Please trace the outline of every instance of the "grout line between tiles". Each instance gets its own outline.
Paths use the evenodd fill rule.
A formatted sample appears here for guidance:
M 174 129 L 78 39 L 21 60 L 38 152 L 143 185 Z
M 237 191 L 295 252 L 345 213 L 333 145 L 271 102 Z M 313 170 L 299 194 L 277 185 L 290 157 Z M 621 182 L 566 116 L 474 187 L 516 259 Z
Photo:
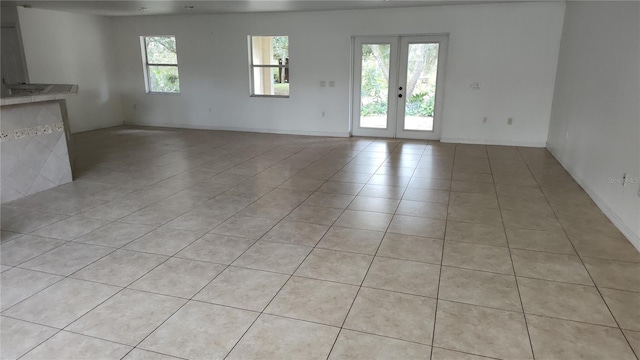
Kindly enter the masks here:
M 434 322 L 432 332 L 431 346 L 430 353 L 430 359 L 433 358 L 433 347 L 435 343 L 438 307 L 440 300 L 440 290 L 444 260 L 444 251 L 446 243 L 446 238 L 448 219 L 449 209 L 451 197 L 451 190 L 453 182 L 453 171 L 455 164 L 455 156 L 457 145 L 454 145 L 454 155 L 451 168 L 451 178 L 449 182 L 449 187 L 447 208 L 444 233 L 443 237 L 443 241 L 440 259 L 440 267 L 439 271 L 437 291 L 436 296 L 436 301 L 434 313 Z
M 288 283 L 300 267 L 307 259 L 316 248 L 316 247 L 322 240 L 326 234 L 326 231 L 322 237 L 316 243 L 297 267 L 293 271 L 285 282 L 262 310 L 260 315 L 256 319 L 236 342 L 232 348 L 230 349 L 225 358 L 229 356 L 235 348 L 249 331 L 255 322 L 264 312 L 275 299 Z M 344 164 L 344 165 L 334 172 L 332 176 L 325 180 L 324 184 L 329 181 L 334 175 L 340 171 L 354 159 L 358 155 L 362 153 L 362 149 L 358 154 L 351 157 L 349 161 Z M 353 201 L 357 195 L 355 195 L 351 201 L 342 210 L 340 214 L 333 222 L 328 229 L 334 226 L 335 224 L 345 212 L 348 207 Z M 282 218 L 281 222 L 294 211 L 304 203 L 304 200 L 300 204 L 293 209 L 286 215 Z M 317 190 L 323 186 L 321 185 L 318 189 L 310 194 L 307 199 L 320 190 Z M 334 342 L 337 341 L 340 331 L 339 331 Z M 332 350 L 330 350 L 327 356 L 329 356 Z M 358 193 L 362 190 L 363 186 L 358 192 Z M 300 318 L 295 320 L 301 320 Z M 357 298 L 357 292 L 356 295 Z M 355 296 L 354 299 L 355 302 Z M 346 321 L 346 315 L 345 318 Z
M 123 290 L 128 288 L 128 286 L 132 284 L 136 281 L 152 271 L 173 257 L 172 255 L 171 257 L 167 257 L 164 261 L 158 264 L 154 267 L 136 279 L 125 287 L 123 287 L 111 296 L 107 298 L 91 309 L 80 316 L 62 329 L 63 330 L 70 326 L 74 323 L 79 320 L 87 314 L 92 311 L 96 308 L 123 291 Z M 63 278 L 47 287 L 47 288 L 62 281 L 81 270 L 106 257 L 118 250 L 124 246 L 128 245 L 126 244 L 117 249 L 111 248 L 113 250 L 102 257 L 79 269 L 71 274 L 68 275 L 63 277 Z M 192 244 L 206 234 L 206 233 L 200 236 L 184 247 L 183 248 L 183 249 L 187 247 Z M 139 345 L 145 339 L 154 332 L 159 326 L 158 326 L 142 340 L 137 344 Z M 44 290 L 44 288 L 36 293 L 29 296 L 21 301 L 20 302 L 24 301 L 40 292 Z M 28 351 L 21 356 L 24 356 L 36 348 L 34 347 L 33 347 Z M 170 316 L 164 320 L 160 326 L 169 319 L 175 312 Z M 188 301 L 186 301 L 176 312 L 182 308 L 182 307 L 188 303 Z M 117 221 L 118 220 L 114 220 L 103 226 L 101 227 L 103 227 L 111 223 L 113 223 Z M 160 227 L 155 228 L 155 229 L 148 232 L 149 233 Z M 15 304 L 11 306 L 12 307 L 18 304 L 18 303 Z M 7 309 L 3 310 L 3 312 L 9 309 L 8 307 Z M 79 235 L 81 236 L 75 237 L 78 238 L 84 235 Z M 133 346 L 132 350 L 137 347 Z M 250 247 L 245 250 L 245 252 L 250 248 Z M 221 271 L 216 277 L 221 273 L 223 272 Z M 93 231 L 98 230 L 97 228 Z M 132 240 L 131 242 L 135 241 L 136 240 Z M 214 277 L 215 278 L 210 281 L 212 281 L 216 278 Z M 238 257 L 241 256 L 240 254 Z M 140 235 L 143 236 L 145 235 Z
M 255 240 L 253 244 L 246 249 L 240 254 L 229 264 L 213 278 L 209 282 L 203 286 L 193 295 L 181 306 L 159 325 L 155 328 L 140 341 L 138 343 L 134 348 L 135 349 L 158 329 L 171 318 L 187 304 L 191 301 L 205 288 L 210 284 L 227 269 L 239 258 L 255 245 L 261 238 L 278 224 L 290 213 L 302 203 L 304 202 L 304 200 L 280 220 L 270 227 L 259 239 Z M 225 358 L 229 354 L 246 333 L 250 329 L 260 316 L 259 314 L 253 321 L 250 326 L 246 329 L 245 333 L 238 339 L 232 348 L 226 353 Z M 262 196 L 238 211 L 238 212 L 230 217 L 230 218 L 237 215 L 245 209 L 253 204 L 261 198 L 265 196 L 276 189 L 276 187 Z M 315 160 L 306 167 L 301 169 L 292 176 L 294 176 L 303 170 L 310 166 L 318 160 Z M 295 153 L 278 162 L 278 163 L 285 160 L 298 153 L 303 150 L 300 150 Z M 199 239 L 196 239 L 190 244 L 186 246 L 182 249 L 176 253 L 176 254 L 183 250 L 190 245 Z M 307 196 L 307 198 L 312 195 L 312 193 Z M 212 230 L 211 231 L 215 230 L 215 228 Z M 262 314 L 262 312 L 259 313 Z
M 556 212 L 548 198 L 546 193 L 542 191 L 545 199 L 547 203 L 550 207 L 556 219 L 560 224 L 562 230 L 575 252 L 583 267 L 589 276 L 589 277 L 592 282 L 602 301 L 605 305 L 611 317 L 614 321 L 618 327 L 618 329 L 627 343 L 632 352 L 636 357 L 636 358 L 640 358 L 639 354 L 636 353 L 636 351 L 631 344 L 627 336 L 622 329 L 617 319 L 611 310 L 609 305 L 606 301 L 593 277 L 584 262 L 581 256 L 577 250 L 573 242 L 566 232 L 565 225 L 561 222 L 560 222 Z M 536 183 L 541 190 L 543 190 L 539 183 L 537 178 L 533 176 Z M 531 173 L 531 170 L 527 162 L 527 168 Z M 518 151 L 520 154 L 520 150 L 518 147 Z
M 352 309 L 363 285 L 366 278 L 374 262 L 379 249 L 384 239 L 385 234 L 386 236 L 386 232 L 391 224 L 395 215 L 395 211 L 386 227 L 383 235 L 380 242 L 377 247 L 375 252 L 371 259 L 371 260 L 357 290 L 355 295 L 343 320 L 337 335 L 327 355 L 327 360 L 328 360 L 331 355 L 341 333 Z M 389 158 L 388 154 L 385 158 L 385 162 Z M 406 186 L 402 193 L 406 192 Z M 354 198 L 349 205 L 355 200 L 355 196 Z M 381 165 L 376 169 L 380 169 Z M 366 187 L 366 183 L 362 188 Z M 395 210 L 397 210 L 398 205 Z M 339 218 L 335 220 L 337 221 L 339 219 Z M 345 210 L 346 212 L 346 207 Z
M 536 358 L 534 349 L 533 344 L 530 333 L 527 318 L 525 312 L 519 283 L 513 260 L 511 249 L 509 246 L 505 223 L 504 220 L 500 198 L 496 196 L 498 201 L 498 208 L 500 215 L 501 224 L 507 240 L 507 247 L 509 254 L 509 258 L 511 263 L 511 267 L 513 272 L 513 278 L 514 278 L 522 312 L 522 316 L 527 334 L 528 341 L 530 348 L 531 354 L 534 360 Z M 497 195 L 497 188 L 494 180 L 494 187 Z M 490 167 L 491 174 L 493 178 L 493 171 L 491 165 Z M 518 152 L 519 157 L 522 158 L 522 155 Z
M 377 139 L 374 139 L 368 143 L 365 147 L 358 147 L 357 154 L 353 148 L 350 148 L 349 153 L 349 159 L 343 161 L 342 158 L 339 160 L 342 164 L 342 168 L 341 166 L 340 169 L 335 169 L 332 175 L 324 179 L 323 185 L 310 192 L 306 199 L 307 199 L 314 194 L 319 193 L 324 193 L 320 188 L 330 181 L 334 181 L 333 177 L 352 161 L 358 158 L 358 156 L 364 153 L 372 154 L 371 159 L 375 159 L 377 155 L 381 154 L 386 153 L 385 160 L 378 164 L 377 170 L 373 174 L 369 174 L 368 177 L 367 183 L 363 184 L 359 191 L 354 195 L 354 197 L 349 204 L 351 204 L 357 197 L 360 192 L 373 178 L 382 167 L 392 158 L 396 159 L 398 158 L 393 155 L 399 146 L 403 142 L 394 142 L 395 145 L 392 150 L 387 150 L 382 152 L 374 151 L 366 151 L 370 148 L 375 144 Z M 303 151 L 313 147 L 306 147 L 302 145 L 298 146 L 298 144 L 293 145 L 289 146 L 281 142 L 279 142 L 277 146 L 272 147 L 267 151 L 274 151 L 278 149 L 285 149 L 282 151 L 288 151 L 288 149 L 296 147 L 300 147 L 301 149 L 285 158 L 280 159 L 276 162 L 265 168 L 261 170 L 257 173 L 247 178 L 242 180 L 242 182 L 252 179 L 256 177 L 261 173 L 267 170 L 276 166 L 281 163 L 285 160 Z M 293 276 L 304 278 L 308 278 L 303 276 L 295 275 L 295 273 L 306 260 L 310 255 L 313 250 L 317 248 L 319 249 L 322 247 L 318 247 L 318 245 L 326 235 L 326 231 L 324 236 L 319 240 L 315 244 L 300 263 L 293 272 L 292 274 L 286 274 L 289 276 L 286 282 L 282 285 L 278 291 L 271 299 L 267 305 L 262 310 L 259 314 L 265 313 L 264 310 L 268 307 L 271 302 L 273 302 L 278 295 L 286 285 Z M 338 147 L 334 146 L 329 150 L 325 151 L 318 157 L 316 152 L 313 155 L 314 160 L 310 162 L 304 161 L 306 166 L 302 168 L 297 168 L 295 173 L 291 173 L 288 178 L 280 183 L 281 186 L 282 184 L 303 171 L 305 169 L 311 166 L 317 162 L 322 160 L 335 149 Z M 352 302 L 348 312 L 343 321 L 343 326 L 348 316 L 361 288 L 365 287 L 366 288 L 363 284 L 373 264 L 373 262 L 378 255 L 378 251 L 380 248 L 385 237 L 383 237 L 377 247 L 376 252 L 372 255 L 366 254 L 373 257 L 371 262 L 370 262 L 366 272 L 361 282 L 355 297 Z M 205 285 L 193 296 L 189 299 L 177 310 L 164 321 L 163 324 L 185 305 L 190 301 L 194 301 L 201 302 L 201 301 L 192 299 L 212 282 L 223 272 L 227 269 L 231 267 L 239 267 L 237 266 L 232 266 L 233 260 L 230 264 L 220 264 L 225 266 L 223 270 L 219 273 Z M 243 160 L 239 163 L 232 165 L 224 170 L 219 170 L 213 175 L 206 179 L 210 179 L 231 169 L 238 166 L 241 166 L 251 159 L 254 159 L 260 157 L 260 154 L 258 154 L 249 158 L 243 156 Z M 194 168 L 189 168 L 186 170 L 184 170 L 169 177 L 170 178 L 163 179 L 151 184 L 145 186 L 141 188 L 134 191 L 141 191 L 166 180 L 173 178 L 190 171 L 194 171 Z M 441 276 L 444 259 L 444 245 L 446 244 L 446 240 L 442 239 L 443 246 L 442 249 L 440 261 L 440 270 L 438 284 L 438 289 L 436 295 L 436 299 L 439 298 L 439 294 L 441 282 L 440 280 Z M 277 220 L 273 226 L 269 229 L 272 229 L 279 224 L 286 220 L 289 215 L 294 211 L 304 204 L 305 200 L 303 200 L 283 217 Z M 167 261 L 173 258 L 180 258 L 179 256 L 175 256 L 180 252 L 177 252 L 173 255 L 169 256 L 166 260 L 150 270 L 129 284 L 126 288 L 129 288 L 129 286 L 139 279 L 142 278 L 155 269 L 163 264 Z M 141 235 L 128 243 L 121 246 L 117 248 L 111 248 L 116 249 L 108 253 L 102 257 L 96 260 L 82 268 L 77 271 L 79 271 L 92 264 L 112 254 L 119 249 L 121 249 L 128 244 L 145 235 Z M 436 307 L 434 315 L 434 328 L 432 332 L 431 348 L 431 352 L 433 352 L 433 345 L 435 337 L 435 331 L 437 314 L 437 310 L 438 300 L 436 300 Z M 283 189 L 277 185 L 271 188 L 271 190 L 254 199 L 254 201 L 248 205 L 243 208 L 244 209 L 270 193 L 278 189 Z M 156 227 L 149 232 L 154 231 L 159 228 L 166 225 L 172 221 L 176 218 L 185 214 L 194 209 L 193 207 L 185 212 L 175 217 L 159 226 L 157 225 L 152 225 Z M 261 241 L 268 241 L 263 239 L 264 235 L 257 240 L 254 240 L 253 244 L 246 249 L 239 255 L 236 258 L 236 259 L 240 257 L 250 249 L 256 244 Z M 388 233 L 388 229 L 395 216 L 398 215 L 398 206 L 396 206 L 394 213 L 389 215 L 392 215 L 391 219 L 385 230 L 383 235 L 386 235 Z M 451 188 L 453 181 L 454 165 L 451 168 L 451 176 L 448 180 L 449 184 L 449 188 L 447 191 L 450 196 L 452 192 Z M 260 316 L 260 314 L 254 321 L 247 329 L 243 335 L 238 339 L 234 345 L 234 349 L 238 344 Z M 341 210 L 340 215 L 335 219 L 331 225 L 328 225 L 329 230 L 334 226 L 336 222 L 340 217 L 347 210 L 349 205 L 343 209 L 339 209 Z M 196 185 L 192 184 L 192 185 L 184 189 L 182 189 L 172 195 L 169 195 L 153 203 L 155 204 L 160 201 L 162 201 L 180 192 L 191 188 Z M 258 149 L 265 144 L 261 142 L 257 142 L 253 144 L 244 148 L 251 148 Z M 414 177 L 416 172 L 418 168 L 417 166 L 412 166 L 413 170 L 412 174 L 409 178 L 409 184 Z M 342 327 L 341 325 L 339 332 L 335 339 L 331 349 L 333 349 L 340 335 Z M 215 195 L 212 199 L 218 196 L 226 193 L 230 191 L 235 187 L 231 187 L 223 192 Z M 105 226 L 116 223 L 122 219 L 122 218 L 116 220 L 108 220 L 108 222 Z M 512 263 L 512 268 L 514 271 L 514 276 L 516 280 L 516 285 L 518 277 L 515 273 L 515 267 L 514 269 L 513 259 L 511 259 Z M 189 246 L 201 238 L 201 235 L 183 248 L 183 249 Z M 76 272 L 64 277 L 60 280 L 53 284 L 49 286 L 51 286 L 63 280 L 68 277 L 70 277 Z M 403 195 L 407 192 L 410 186 L 403 186 Z M 149 336 L 155 332 L 162 324 L 161 324 L 148 334 L 145 338 Z M 499 207 L 502 222 L 502 226 L 503 232 L 505 228 L 504 224 L 504 220 L 502 220 L 502 212 Z M 123 218 L 143 209 L 151 206 L 151 204 L 143 208 L 126 215 Z M 244 210 L 240 209 L 242 210 L 237 211 L 227 219 L 237 215 Z M 169 141 L 165 143 L 163 142 L 167 147 L 175 146 L 170 144 L 173 143 Z M 216 228 L 208 229 L 203 235 L 208 234 Z M 455 149 L 454 152 L 454 157 L 450 160 L 452 160 L 452 164 L 456 162 Z M 174 151 L 170 151 L 166 154 L 170 154 L 182 151 L 183 150 L 178 150 Z M 425 155 L 425 148 L 420 155 L 421 160 Z M 497 195 L 497 186 L 494 181 L 493 186 L 496 191 L 496 197 Z M 447 229 L 447 219 L 444 219 L 445 223 L 445 234 Z M 491 159 L 488 157 L 486 158 L 489 163 L 491 169 Z M 214 160 L 203 162 L 206 163 L 213 163 L 216 161 Z M 518 155 L 522 160 L 522 156 L 518 148 Z M 359 164 L 355 162 L 353 164 L 357 166 L 362 165 L 364 166 L 364 164 Z M 508 246 L 509 252 L 511 258 L 511 248 L 512 247 Z M 489 153 L 488 149 L 486 146 L 484 149 L 486 153 Z M 447 206 L 448 208 L 451 202 L 449 197 Z M 265 270 L 252 269 L 258 271 L 271 272 Z M 545 198 L 548 203 L 547 195 L 548 194 L 544 193 Z M 335 282 L 333 281 L 319 279 L 322 281 L 331 282 Z M 103 203 L 104 204 L 108 203 L 113 200 L 108 200 Z M 528 170 L 530 165 L 525 161 Z M 87 314 L 83 314 L 80 318 L 76 319 L 76 321 L 86 315 Z M 384 335 L 374 334 L 373 335 L 386 337 Z M 76 239 L 69 241 L 73 242 L 80 243 L 80 242 L 75 241 Z M 15 267 L 20 268 L 19 266 L 13 266 L 9 268 L 12 269 Z M 557 220 L 557 215 L 554 210 L 554 215 Z M 307 320 L 295 319 L 302 322 Z M 481 271 L 483 270 L 469 269 L 475 271 Z M 231 353 L 231 349 L 227 354 L 227 357 Z M 349 253 L 349 251 L 344 251 L 340 250 L 340 252 L 345 252 Z M 40 344 L 33 347 L 32 350 L 40 345 Z M 59 245 L 61 246 L 68 243 L 68 241 L 63 244 Z M 531 344 L 531 339 L 529 335 L 530 346 Z M 83 217 L 79 214 L 73 215 Z M 400 260 L 411 261 L 411 260 L 400 259 Z M 421 295 L 410 294 L 415 296 L 419 296 Z M 364 156 L 363 158 L 369 158 L 368 156 Z M 32 271 L 38 271 L 36 270 L 26 269 Z M 91 245 L 100 246 L 100 245 L 91 244 Z M 144 252 L 139 251 L 137 252 L 146 253 L 148 252 Z M 195 261 L 197 260 L 192 259 L 188 260 Z M 392 291 L 398 293 L 403 293 L 396 291 Z M 170 295 L 160 294 L 161 295 L 169 296 Z M 523 307 L 521 298 L 521 307 Z M 527 330 L 528 332 L 528 325 L 526 325 Z M 143 339 L 138 345 L 145 340 Z M 225 147 L 224 143 L 221 147 Z M 151 150 L 155 147 L 151 146 Z M 583 259 L 580 257 L 581 263 Z M 525 325 L 526 323 L 526 315 L 525 317 Z M 254 155 L 257 152 L 253 151 Z M 418 262 L 419 263 L 427 263 L 425 262 Z M 209 263 L 216 263 L 206 261 Z M 43 291 L 45 289 L 43 289 L 38 292 Z M 186 298 L 176 297 L 182 299 Z M 220 306 L 226 306 L 222 305 L 216 304 Z M 332 354 L 330 350 L 329 355 Z M 122 288 L 118 293 L 123 290 Z M 537 185 L 537 179 L 536 180 L 534 176 Z M 121 198 L 127 195 L 123 195 Z M 447 212 L 447 218 L 448 216 L 448 210 Z M 482 245 L 488 245 L 487 243 Z M 136 251 L 138 250 L 130 250 L 132 251 Z M 551 279 L 546 281 L 552 281 Z M 599 292 L 599 287 L 595 286 L 597 287 Z M 390 291 L 389 289 L 384 291 Z M 306 321 L 312 323 L 312 321 Z M 85 281 L 90 281 L 88 280 L 82 280 Z M 398 340 L 407 341 L 400 339 Z M 384 174 L 390 176 L 392 175 Z M 269 232 L 268 230 L 265 234 Z M 273 242 L 278 242 L 277 240 Z M 535 251 L 534 249 L 530 251 Z M 526 278 L 525 276 L 521 278 Z M 89 282 L 94 282 L 93 280 Z M 338 281 L 334 283 L 339 283 Z M 142 289 L 138 291 L 143 291 Z M 152 291 L 148 293 L 153 293 Z M 102 303 L 98 305 L 99 307 Z M 274 316 L 279 316 L 278 314 Z M 598 326 L 603 326 L 602 324 Z M 392 336 L 388 338 L 393 338 Z M 434 191 L 429 189 L 427 190 Z M 95 229 L 94 231 L 99 230 Z M 39 256 L 45 253 L 38 255 Z M 199 183 L 203 181 L 197 182 Z M 218 224 L 216 227 L 220 225 Z M 48 250 L 50 251 L 54 249 Z M 390 145 L 386 146 L 389 147 Z M 498 199 L 499 202 L 499 196 Z M 533 352 L 533 346 L 532 349 Z M 34 294 L 29 297 L 34 295 Z

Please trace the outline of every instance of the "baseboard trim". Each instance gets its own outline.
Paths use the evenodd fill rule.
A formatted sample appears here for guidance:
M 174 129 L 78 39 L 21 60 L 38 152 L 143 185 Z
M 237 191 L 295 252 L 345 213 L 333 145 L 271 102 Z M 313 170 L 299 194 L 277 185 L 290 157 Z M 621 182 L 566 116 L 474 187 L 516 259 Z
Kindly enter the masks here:
M 546 147 L 546 142 L 532 141 L 521 141 L 503 140 L 499 140 L 479 139 L 481 140 L 458 138 L 449 138 L 443 137 L 439 140 L 444 143 L 455 143 L 468 144 L 491 145 L 508 146 L 531 147 L 535 147 L 542 148 Z
M 332 137 L 350 137 L 348 131 L 342 132 L 307 131 L 301 130 L 286 130 L 278 129 L 256 128 L 247 128 L 237 127 L 219 126 L 197 125 L 185 124 L 165 123 L 138 121 L 125 121 L 125 125 L 157 127 L 176 128 L 204 130 L 232 131 L 237 132 L 267 133 L 293 135 Z
M 125 121 L 117 121 L 119 122 L 114 122 L 102 125 L 98 127 L 80 130 L 78 131 L 73 131 L 70 133 L 75 134 L 76 134 L 94 131 L 116 127 L 125 125 Z
M 555 154 L 551 147 L 547 146 L 547 149 L 562 166 L 571 176 L 585 191 L 599 208 L 640 253 L 640 235 L 635 233 L 605 202 L 587 183 L 577 176 L 573 168 L 564 163 L 557 154 Z

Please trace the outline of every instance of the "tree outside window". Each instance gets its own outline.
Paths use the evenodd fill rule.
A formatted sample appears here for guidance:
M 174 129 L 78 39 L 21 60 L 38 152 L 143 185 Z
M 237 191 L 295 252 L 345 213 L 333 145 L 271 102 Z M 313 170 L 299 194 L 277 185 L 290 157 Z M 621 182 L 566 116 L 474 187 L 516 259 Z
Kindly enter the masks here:
M 251 95 L 256 96 L 267 96 L 288 97 L 290 93 L 289 88 L 290 81 L 289 70 L 290 59 L 289 58 L 289 45 L 288 36 L 249 36 L 250 51 L 251 83 Z
M 180 93 L 180 88 L 176 42 L 175 36 L 142 36 L 141 41 L 145 65 L 145 76 L 147 91 L 149 93 Z

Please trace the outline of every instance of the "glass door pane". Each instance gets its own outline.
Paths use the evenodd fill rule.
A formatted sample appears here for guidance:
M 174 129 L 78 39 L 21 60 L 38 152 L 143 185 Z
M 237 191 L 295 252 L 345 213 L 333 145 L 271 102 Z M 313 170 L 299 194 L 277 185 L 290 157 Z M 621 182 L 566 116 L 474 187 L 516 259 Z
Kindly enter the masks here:
M 434 116 L 435 102 L 439 48 L 439 43 L 409 43 L 408 48 L 406 70 L 406 94 L 404 110 L 404 130 L 423 131 L 434 131 Z
M 391 44 L 362 44 L 361 69 L 360 102 L 360 128 L 386 129 L 388 126 L 388 109 L 391 50 Z

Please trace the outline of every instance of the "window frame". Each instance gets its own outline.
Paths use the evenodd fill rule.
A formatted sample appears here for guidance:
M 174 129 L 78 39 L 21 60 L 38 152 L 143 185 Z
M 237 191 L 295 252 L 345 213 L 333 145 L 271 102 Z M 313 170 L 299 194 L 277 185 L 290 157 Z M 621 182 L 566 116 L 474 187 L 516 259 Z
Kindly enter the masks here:
M 255 89 L 254 68 L 283 68 L 289 71 L 289 77 L 290 75 L 290 63 L 285 65 L 274 64 L 262 65 L 253 63 L 253 37 L 287 37 L 288 46 L 290 51 L 289 35 L 248 35 L 248 58 L 250 78 L 250 97 L 278 98 L 281 98 L 285 99 L 290 98 L 291 93 L 290 82 L 288 82 L 289 86 L 289 95 L 274 95 L 256 94 Z
M 152 66 L 175 67 L 179 75 L 179 68 L 177 39 L 175 35 L 141 35 L 140 38 L 141 50 L 143 66 L 143 74 L 145 86 L 145 90 L 146 94 L 157 95 L 180 95 L 182 90 L 180 84 L 178 87 L 178 92 L 174 92 L 152 91 L 151 88 L 149 72 L 149 67 Z M 161 64 L 149 63 L 148 58 L 146 38 L 150 38 L 152 37 L 173 37 L 176 45 L 176 60 L 175 64 Z

